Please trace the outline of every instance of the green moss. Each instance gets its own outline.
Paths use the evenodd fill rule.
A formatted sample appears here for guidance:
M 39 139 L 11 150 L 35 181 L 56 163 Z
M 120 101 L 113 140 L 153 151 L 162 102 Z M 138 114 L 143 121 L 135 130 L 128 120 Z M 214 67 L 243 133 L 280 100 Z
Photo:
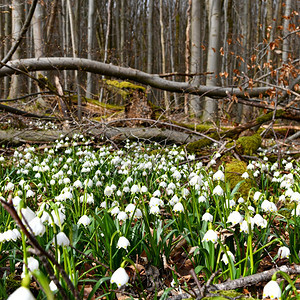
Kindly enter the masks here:
M 225 176 L 226 182 L 230 183 L 230 188 L 233 189 L 239 182 L 243 181 L 243 182 L 240 186 L 238 192 L 239 195 L 245 199 L 247 199 L 249 192 L 253 185 L 253 179 L 249 178 L 244 180 L 241 176 L 243 173 L 247 171 L 247 165 L 245 162 L 234 159 L 233 160 L 225 165 Z
M 272 120 L 273 116 L 273 112 L 269 112 L 269 113 L 263 115 L 256 118 L 257 123 L 262 124 L 268 121 Z M 275 114 L 276 119 L 277 118 L 279 118 L 284 114 L 284 110 L 277 110 Z
M 230 291 L 215 291 L 210 293 L 215 294 L 217 295 L 214 297 L 204 297 L 203 300 L 211 299 L 220 300 L 224 300 L 236 298 L 243 300 L 259 300 L 257 299 L 252 297 L 244 296 L 244 294 L 237 292 L 233 290 L 228 290 Z
M 189 124 L 181 123 L 174 121 L 172 121 L 173 124 L 186 128 L 193 130 L 196 130 L 198 132 L 202 132 L 200 133 L 206 132 L 212 130 L 214 130 L 214 127 L 210 125 L 206 124 L 202 124 L 194 126 L 196 125 L 192 124 Z
M 146 88 L 142 86 L 136 85 L 130 82 L 126 81 L 109 80 L 105 80 L 106 85 L 114 89 L 121 95 L 123 99 L 126 99 L 128 95 L 129 95 L 135 90 L 140 90 L 145 93 L 146 92 Z
M 207 138 L 202 138 L 197 141 L 190 143 L 186 146 L 186 150 L 190 153 L 196 153 L 196 154 L 202 151 L 204 147 L 206 147 L 212 145 L 214 142 L 211 140 Z M 208 136 L 215 140 L 219 140 L 220 138 L 218 134 L 216 133 L 211 133 L 213 134 L 209 134 Z
M 239 138 L 236 142 L 236 148 L 239 153 L 247 155 L 251 155 L 254 153 L 256 153 L 257 149 L 261 146 L 262 142 L 262 139 L 260 135 L 259 134 L 255 134 L 251 136 L 244 136 Z

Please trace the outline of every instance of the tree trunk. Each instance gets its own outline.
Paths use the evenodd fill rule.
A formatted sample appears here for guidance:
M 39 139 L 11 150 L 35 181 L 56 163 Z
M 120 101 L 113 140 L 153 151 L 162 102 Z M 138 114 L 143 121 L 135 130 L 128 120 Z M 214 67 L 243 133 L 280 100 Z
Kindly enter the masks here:
M 125 0 L 121 0 L 120 3 L 121 7 L 120 5 L 120 62 L 121 66 L 124 66 L 124 60 L 125 42 Z
M 201 47 L 201 0 L 192 0 L 191 23 L 191 47 L 190 45 L 191 52 L 190 73 L 200 73 Z M 200 117 L 200 100 L 199 96 L 194 96 L 194 95 L 190 97 L 190 109 L 193 116 Z M 200 77 L 201 76 L 197 75 L 193 77 L 192 84 L 196 86 L 200 86 Z
M 12 5 L 11 3 L 12 11 L 12 34 L 11 34 L 13 42 L 18 39 L 22 26 L 22 19 L 23 1 L 21 0 L 12 0 Z M 20 92 L 21 85 L 19 76 L 17 76 L 13 75 L 11 79 L 10 85 L 9 98 L 17 98 Z M 12 59 L 19 59 L 20 57 L 21 50 L 19 47 L 15 52 L 12 57 Z
M 207 68 L 207 72 L 214 72 L 214 74 L 207 77 L 206 86 L 217 86 L 218 84 L 219 68 L 220 63 L 219 58 L 219 52 L 220 48 L 219 44 L 220 38 L 220 29 L 221 7 L 221 0 L 208 0 L 209 16 L 209 44 L 208 49 Z M 203 121 L 217 121 L 218 110 L 218 106 L 216 101 L 210 98 L 206 98 L 204 104 Z
M 93 59 L 92 54 L 93 47 L 94 41 L 94 37 L 95 33 L 94 28 L 95 24 L 94 20 L 95 4 L 95 0 L 89 0 L 88 5 L 88 45 L 87 55 L 88 59 Z M 88 98 L 92 98 L 93 96 L 93 88 L 92 73 L 88 72 L 90 73 L 87 73 L 87 78 L 86 97 Z
M 284 17 L 283 24 L 283 35 L 286 36 L 289 32 L 289 17 L 291 13 L 291 8 L 292 0 L 286 0 L 286 2 L 284 14 L 283 19 Z M 282 59 L 283 63 L 287 63 L 288 62 L 289 44 L 289 39 L 287 38 L 286 37 L 283 41 L 283 48 Z
M 163 13 L 163 0 L 160 0 L 160 30 L 161 46 L 162 54 L 161 52 L 162 60 L 162 71 L 164 75 L 166 72 L 166 64 L 165 49 L 164 32 Z M 165 91 L 164 91 L 164 100 L 165 108 L 168 115 L 170 108 L 170 106 L 167 92 Z
M 153 12 L 154 0 L 149 0 L 149 11 L 147 23 L 147 34 L 148 32 L 147 41 L 147 71 L 150 75 L 153 71 Z

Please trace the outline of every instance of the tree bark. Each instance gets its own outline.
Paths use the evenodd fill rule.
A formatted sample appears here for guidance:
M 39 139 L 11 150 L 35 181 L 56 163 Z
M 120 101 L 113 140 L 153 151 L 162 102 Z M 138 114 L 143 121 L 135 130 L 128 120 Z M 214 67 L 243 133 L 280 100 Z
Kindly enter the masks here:
M 172 92 L 185 93 L 199 95 L 199 96 L 204 95 L 210 97 L 219 98 L 228 97 L 228 94 L 233 95 L 239 98 L 246 99 L 250 97 L 268 96 L 267 92 L 275 88 L 263 87 L 258 87 L 241 91 L 239 88 L 208 86 L 201 85 L 198 87 L 188 83 L 189 82 L 176 82 L 164 79 L 157 74 L 150 74 L 134 69 L 115 66 L 111 64 L 107 64 L 96 61 L 81 58 L 61 57 L 44 57 L 46 58 L 34 59 L 35 58 L 10 61 L 7 65 L 0 70 L 0 78 L 8 75 L 41 70 L 79 70 L 92 73 L 115 77 L 121 79 L 126 79 L 131 80 L 160 89 Z
M 206 83 L 208 87 L 211 86 L 217 86 L 218 82 L 217 77 L 219 76 L 219 72 L 220 68 L 219 67 L 220 63 L 219 58 L 219 52 L 220 48 L 219 44 L 220 38 L 220 30 L 221 8 L 221 0 L 209 0 L 209 44 L 208 48 L 207 69 L 208 72 L 214 72 L 214 74 L 207 77 Z M 215 100 L 210 98 L 206 98 L 204 104 L 203 121 L 216 121 L 218 112 L 218 104 Z
M 147 34 L 148 32 L 147 41 L 147 71 L 148 73 L 152 73 L 153 71 L 153 12 L 154 0 L 149 0 L 149 10 L 147 24 Z
M 13 43 L 15 44 L 19 41 L 20 34 L 22 27 L 22 12 L 23 8 L 22 1 L 20 0 L 12 0 L 12 35 Z M 20 92 L 20 78 L 17 76 L 12 76 L 10 84 L 9 98 L 17 98 Z M 21 50 L 17 46 L 12 54 L 12 59 L 18 59 L 20 58 Z M 4 63 L 5 61 L 7 59 L 4 59 Z
M 92 59 L 92 53 L 94 38 L 95 33 L 94 32 L 94 20 L 95 4 L 95 0 L 89 0 L 88 9 L 88 44 L 87 57 L 88 59 Z M 88 98 L 92 98 L 93 90 L 92 73 L 88 72 L 87 74 L 87 78 L 86 97 Z
M 285 9 L 283 19 L 284 17 L 283 24 L 283 35 L 286 36 L 289 32 L 289 17 L 291 12 L 291 8 L 292 0 L 287 0 L 285 4 Z M 288 61 L 289 43 L 289 39 L 287 38 L 286 37 L 283 41 L 283 48 L 282 59 L 283 63 L 287 63 Z
M 191 25 L 191 56 L 190 69 L 191 73 L 200 73 L 201 46 L 201 0 L 192 0 Z M 194 116 L 199 117 L 200 115 L 200 100 L 199 96 L 194 95 L 190 97 L 190 108 L 191 112 Z M 198 87 L 200 84 L 200 75 L 193 77 L 192 84 Z

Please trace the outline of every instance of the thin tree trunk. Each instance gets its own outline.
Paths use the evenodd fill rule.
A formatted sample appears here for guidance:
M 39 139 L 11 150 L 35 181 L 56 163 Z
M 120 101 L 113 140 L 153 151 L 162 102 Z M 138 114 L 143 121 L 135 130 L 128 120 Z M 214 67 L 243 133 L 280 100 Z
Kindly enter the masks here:
M 153 71 L 153 12 L 154 0 L 149 0 L 149 11 L 147 23 L 147 34 L 148 32 L 147 41 L 147 71 L 150 75 Z
M 191 19 L 191 14 L 192 4 L 192 0 L 189 0 L 189 3 L 187 13 L 187 21 L 186 32 L 185 51 L 185 73 L 188 74 L 190 73 L 190 39 Z M 184 98 L 184 109 L 185 115 L 188 115 L 189 113 L 189 96 L 187 93 Z M 186 76 L 185 79 L 186 82 L 188 82 L 190 77 Z
M 95 33 L 94 30 L 94 20 L 95 4 L 95 0 L 89 0 L 88 9 L 88 46 L 87 55 L 88 59 L 93 59 L 92 53 L 94 40 Z M 92 75 L 91 73 L 87 73 L 87 82 L 86 97 L 88 98 L 92 98 L 93 92 L 93 86 Z
M 120 60 L 121 66 L 124 66 L 124 59 L 125 41 L 125 0 L 121 0 L 120 3 L 121 4 L 120 9 Z
M 209 44 L 208 48 L 207 69 L 208 72 L 214 72 L 214 74 L 208 76 L 206 82 L 207 86 L 217 86 L 218 82 L 217 78 L 219 73 L 219 67 L 220 63 L 219 58 L 219 52 L 220 48 L 219 44 L 220 38 L 220 29 L 221 7 L 221 0 L 208 0 L 209 6 Z M 214 100 L 210 98 L 206 98 L 204 104 L 203 121 L 217 121 L 218 109 L 218 103 Z
M 190 73 L 200 73 L 201 48 L 201 29 L 200 31 L 201 25 L 201 0 L 192 0 L 191 27 L 191 54 Z M 192 115 L 199 117 L 200 115 L 200 97 L 194 95 L 190 97 L 190 106 Z M 200 86 L 200 77 L 201 76 L 197 75 L 193 77 L 192 84 L 196 86 Z
M 105 39 L 104 57 L 103 62 L 106 63 L 108 58 L 108 47 L 109 39 L 111 24 L 111 18 L 112 4 L 112 0 L 108 0 L 107 7 L 107 25 Z M 100 93 L 99 101 L 102 102 L 103 98 L 103 88 L 102 86 Z M 104 80 L 105 76 L 102 76 L 102 80 Z M 122 49 L 121 50 L 122 52 Z
M 4 32 L 5 36 L 4 49 L 4 53 L 8 53 L 9 47 L 9 39 L 8 39 L 10 32 L 11 25 L 11 21 L 10 14 L 7 13 L 3 15 L 5 15 L 5 19 Z M 9 77 L 5 77 L 4 82 L 4 98 L 7 98 L 9 93 Z M 6 0 L 7 8 L 8 9 L 10 2 L 9 0 Z
M 68 9 L 70 25 L 70 31 L 71 35 L 72 47 L 73 57 L 76 58 L 77 56 L 77 43 L 75 33 L 74 18 L 73 18 L 71 2 L 70 0 L 67 0 Z M 81 101 L 80 88 L 78 75 L 78 71 L 76 70 L 75 69 L 74 74 L 76 84 L 77 92 L 77 109 L 78 117 L 79 121 L 81 121 L 82 115 L 82 105 Z
M 160 33 L 161 43 L 162 55 L 161 53 L 162 59 L 162 71 L 164 75 L 166 72 L 166 68 L 165 49 L 164 32 L 163 13 L 163 0 L 160 0 Z M 164 100 L 165 108 L 168 115 L 170 108 L 168 97 L 168 95 L 166 91 L 164 91 Z
M 283 18 L 284 18 L 283 23 L 283 35 L 286 36 L 289 32 L 289 17 L 291 13 L 291 8 L 292 0 L 286 0 L 285 7 L 284 15 Z M 283 48 L 282 59 L 283 63 L 287 63 L 288 62 L 289 44 L 289 39 L 287 38 L 286 37 L 283 41 Z
M 13 42 L 17 40 L 21 31 L 22 27 L 22 19 L 23 1 L 21 0 L 12 0 L 12 5 L 11 3 L 12 11 L 12 32 L 11 34 Z M 20 79 L 20 77 L 18 76 L 13 75 L 11 78 L 9 96 L 9 98 L 15 98 L 19 96 L 21 86 Z M 21 49 L 17 48 L 12 57 L 12 59 L 19 59 L 20 57 Z

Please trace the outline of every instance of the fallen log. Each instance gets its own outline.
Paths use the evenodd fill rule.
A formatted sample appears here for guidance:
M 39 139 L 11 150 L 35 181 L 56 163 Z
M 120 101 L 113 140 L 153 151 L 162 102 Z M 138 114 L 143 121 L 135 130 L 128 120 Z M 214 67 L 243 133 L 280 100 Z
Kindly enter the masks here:
M 114 127 L 110 128 L 98 128 L 88 129 L 85 133 L 89 136 L 104 140 L 111 140 L 120 142 L 128 139 L 130 140 L 151 141 L 171 143 L 181 144 L 194 142 L 199 139 L 199 135 L 191 133 L 188 133 L 161 128 L 135 128 Z M 0 130 L 0 142 L 13 144 L 28 143 L 42 143 L 53 142 L 61 138 L 61 136 L 67 137 L 65 136 L 71 137 L 76 133 L 80 134 L 83 132 L 77 129 L 68 131 L 64 130 L 27 130 L 29 129 L 21 130 L 11 129 L 9 130 Z

